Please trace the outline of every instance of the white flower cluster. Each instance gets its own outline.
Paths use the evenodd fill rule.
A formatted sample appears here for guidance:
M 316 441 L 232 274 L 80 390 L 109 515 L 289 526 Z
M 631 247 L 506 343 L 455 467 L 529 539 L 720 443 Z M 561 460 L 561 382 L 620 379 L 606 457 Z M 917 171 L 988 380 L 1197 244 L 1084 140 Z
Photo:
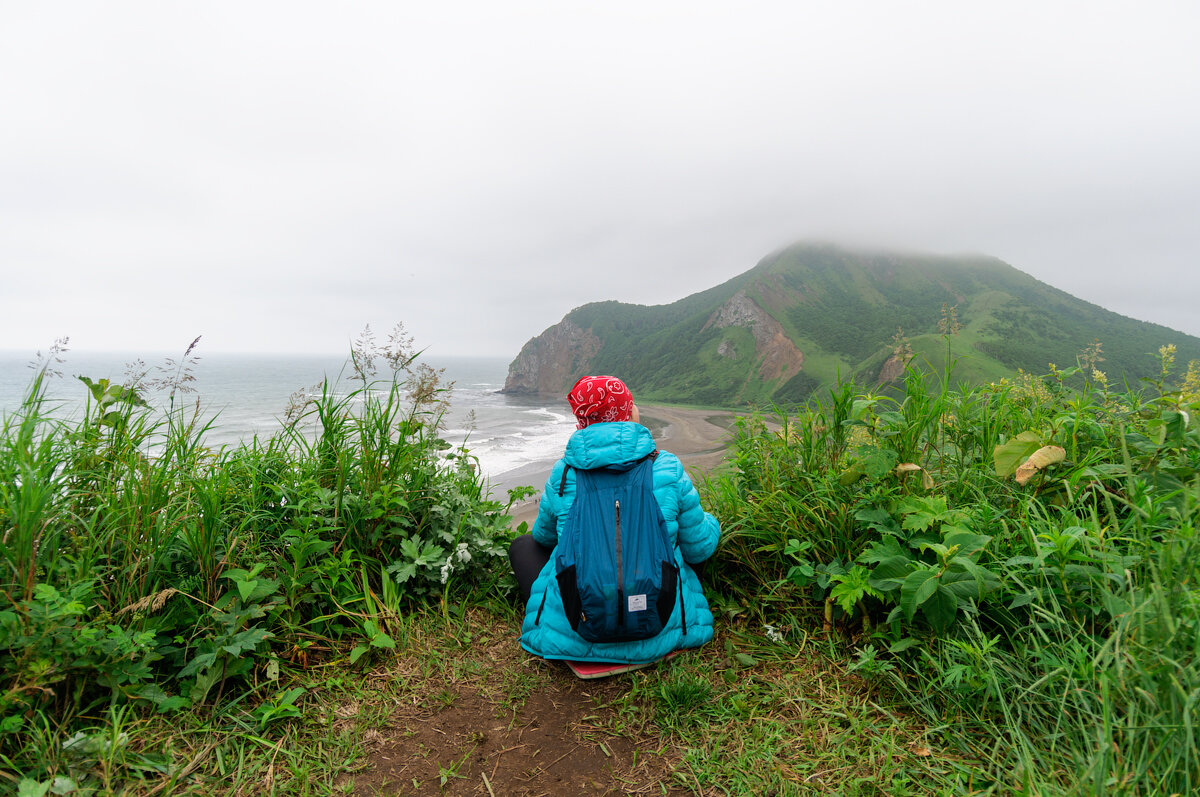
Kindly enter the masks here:
M 781 644 L 784 642 L 784 637 L 777 627 L 769 624 L 764 625 L 764 630 L 768 639 L 774 643 Z
M 440 580 L 442 584 L 446 583 L 450 575 L 455 570 L 455 561 L 464 564 L 469 563 L 472 559 L 468 544 L 464 542 L 459 542 L 452 553 L 447 558 L 440 569 Z

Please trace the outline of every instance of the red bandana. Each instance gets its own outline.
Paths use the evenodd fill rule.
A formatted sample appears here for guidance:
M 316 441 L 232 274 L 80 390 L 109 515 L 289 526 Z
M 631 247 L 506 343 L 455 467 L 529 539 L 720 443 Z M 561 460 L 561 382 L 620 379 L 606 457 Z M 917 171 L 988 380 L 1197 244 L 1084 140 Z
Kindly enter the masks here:
M 622 381 L 612 376 L 585 376 L 578 380 L 568 395 L 567 399 L 577 420 L 577 428 L 581 429 L 593 423 L 602 422 L 627 421 L 631 419 L 633 403 L 632 395 Z

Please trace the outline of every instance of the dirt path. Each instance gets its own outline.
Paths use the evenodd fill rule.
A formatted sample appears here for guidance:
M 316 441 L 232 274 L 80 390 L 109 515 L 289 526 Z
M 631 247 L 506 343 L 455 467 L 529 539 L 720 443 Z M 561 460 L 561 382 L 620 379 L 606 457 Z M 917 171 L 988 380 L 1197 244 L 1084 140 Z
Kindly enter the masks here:
M 462 650 L 432 653 L 425 660 L 405 659 L 376 675 L 391 691 L 404 684 L 387 727 L 367 733 L 371 750 L 369 767 L 342 783 L 356 795 L 484 795 L 488 797 L 522 797 L 572 795 L 692 794 L 673 779 L 678 755 L 663 749 L 661 735 L 649 736 L 626 724 L 617 733 L 609 704 L 629 691 L 634 676 L 626 675 L 598 681 L 579 681 L 562 664 L 538 659 L 521 650 L 511 629 L 499 629 Z M 662 448 L 676 454 L 692 473 L 714 469 L 724 459 L 732 413 L 648 405 L 639 407 Z M 536 498 L 514 509 L 514 524 L 533 522 L 538 508 Z M 549 474 L 549 465 L 534 480 L 540 486 Z
M 460 649 L 398 659 L 374 674 L 382 693 L 392 692 L 395 706 L 385 727 L 369 731 L 365 740 L 370 749 L 369 766 L 338 784 L 354 795 L 485 795 L 489 797 L 532 797 L 536 795 L 605 795 L 689 793 L 671 782 L 675 763 L 666 752 L 655 752 L 662 744 L 627 726 L 616 732 L 607 706 L 630 689 L 629 676 L 582 682 L 560 664 L 533 658 L 520 649 L 510 629 L 498 629 Z M 482 625 L 477 617 L 472 630 Z

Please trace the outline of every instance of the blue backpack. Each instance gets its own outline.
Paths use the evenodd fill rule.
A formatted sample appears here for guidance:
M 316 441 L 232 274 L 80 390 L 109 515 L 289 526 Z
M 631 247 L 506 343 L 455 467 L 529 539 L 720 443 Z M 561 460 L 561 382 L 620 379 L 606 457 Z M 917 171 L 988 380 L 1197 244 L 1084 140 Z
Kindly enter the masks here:
M 653 465 L 657 450 L 635 462 L 593 469 L 577 469 L 576 494 L 555 552 L 556 572 L 564 610 L 571 627 L 584 639 L 594 642 L 615 642 L 645 639 L 657 635 L 668 622 L 678 597 L 679 573 L 665 520 L 653 492 Z M 558 491 L 561 496 L 570 466 L 565 466 Z M 686 635 L 686 620 L 681 616 L 682 630 Z

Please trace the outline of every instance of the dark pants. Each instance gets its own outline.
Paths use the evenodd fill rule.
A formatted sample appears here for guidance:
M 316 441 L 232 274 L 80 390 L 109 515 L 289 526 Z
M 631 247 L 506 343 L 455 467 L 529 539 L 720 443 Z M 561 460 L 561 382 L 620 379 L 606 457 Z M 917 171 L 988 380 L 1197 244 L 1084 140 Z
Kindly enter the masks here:
M 553 549 L 543 546 L 535 541 L 531 534 L 525 534 L 514 539 L 509 548 L 510 563 L 518 584 L 521 604 L 523 606 L 528 603 L 532 587 L 537 577 L 553 553 Z

